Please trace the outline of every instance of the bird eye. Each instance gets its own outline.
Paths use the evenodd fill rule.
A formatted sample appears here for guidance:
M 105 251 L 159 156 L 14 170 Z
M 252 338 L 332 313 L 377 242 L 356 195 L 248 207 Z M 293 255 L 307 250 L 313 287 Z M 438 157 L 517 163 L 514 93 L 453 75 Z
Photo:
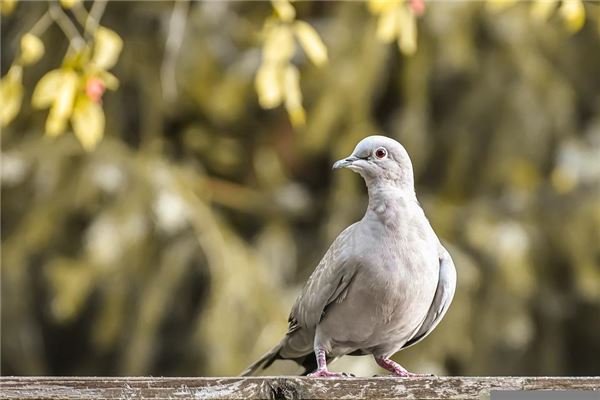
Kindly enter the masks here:
M 381 147 L 379 148 L 377 148 L 375 152 L 375 156 L 379 159 L 383 159 L 384 158 L 387 156 L 387 151 L 385 148 Z

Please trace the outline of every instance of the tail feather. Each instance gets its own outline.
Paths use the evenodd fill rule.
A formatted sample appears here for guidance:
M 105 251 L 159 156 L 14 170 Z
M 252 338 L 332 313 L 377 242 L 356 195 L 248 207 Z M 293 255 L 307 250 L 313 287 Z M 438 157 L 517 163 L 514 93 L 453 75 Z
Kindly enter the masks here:
M 305 376 L 317 369 L 317 361 L 314 353 L 312 352 L 302 356 L 294 358 L 283 357 L 280 353 L 283 346 L 283 341 L 265 354 L 258 360 L 252 364 L 239 375 L 242 376 L 251 376 L 259 370 L 263 370 L 272 365 L 274 361 L 279 360 L 288 359 L 294 361 L 304 368 L 304 371 L 300 375 Z M 326 359 L 328 364 L 333 363 L 338 357 L 327 357 Z
M 280 343 L 264 355 L 258 360 L 252 364 L 245 370 L 241 374 L 241 376 L 250 376 L 254 374 L 257 370 L 261 369 L 265 369 L 271 365 L 275 360 L 282 358 L 279 353 L 283 345 Z

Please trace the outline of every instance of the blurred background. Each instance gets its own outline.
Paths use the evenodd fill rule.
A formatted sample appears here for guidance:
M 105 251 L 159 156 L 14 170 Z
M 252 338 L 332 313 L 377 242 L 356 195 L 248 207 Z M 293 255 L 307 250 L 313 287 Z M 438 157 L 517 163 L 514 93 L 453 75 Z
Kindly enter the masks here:
M 600 3 L 574 0 L 535 2 L 496 1 L 460 2 L 382 1 L 360 2 L 179 2 L 80 1 L 44 2 L 3 0 L 1 27 L 2 112 L 1 204 L 1 367 L 3 375 L 235 375 L 279 341 L 286 330 L 288 312 L 305 281 L 338 232 L 362 217 L 368 199 L 362 178 L 348 171 L 331 172 L 332 162 L 349 154 L 361 138 L 379 132 L 401 141 L 413 159 L 419 198 L 433 226 L 453 257 L 459 274 L 455 300 L 442 324 L 425 341 L 393 357 L 410 371 L 458 375 L 600 375 Z M 363 375 L 384 374 L 369 357 L 346 357 L 333 368 Z M 267 374 L 299 372 L 289 365 L 275 363 Z

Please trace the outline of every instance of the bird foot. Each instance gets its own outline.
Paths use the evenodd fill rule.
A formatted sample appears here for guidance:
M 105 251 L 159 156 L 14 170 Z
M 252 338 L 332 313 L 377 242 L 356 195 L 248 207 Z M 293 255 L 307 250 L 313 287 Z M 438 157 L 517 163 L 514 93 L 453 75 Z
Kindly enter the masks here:
M 410 372 L 404 369 L 400 370 L 394 371 L 392 373 L 393 376 L 403 377 L 407 377 L 411 378 L 416 377 L 431 377 L 435 375 L 431 374 L 423 374 Z
M 376 358 L 376 362 L 382 367 L 387 370 L 391 372 L 393 376 L 404 377 L 424 377 L 433 376 L 430 374 L 423 374 L 413 373 L 408 371 L 400 365 L 393 361 L 388 358 L 385 358 Z
M 307 375 L 309 377 L 320 377 L 324 378 L 335 377 L 351 377 L 355 375 L 344 373 L 340 373 L 328 371 L 327 369 L 319 369 Z

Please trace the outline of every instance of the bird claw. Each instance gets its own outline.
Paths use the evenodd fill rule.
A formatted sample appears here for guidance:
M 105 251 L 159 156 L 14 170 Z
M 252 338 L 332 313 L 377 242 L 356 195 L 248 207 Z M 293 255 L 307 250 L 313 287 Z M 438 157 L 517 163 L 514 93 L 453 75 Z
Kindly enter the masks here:
M 413 373 L 408 371 L 400 365 L 392 360 L 388 358 L 384 357 L 376 357 L 376 362 L 382 367 L 392 373 L 392 376 L 412 378 L 415 377 L 431 377 L 431 374 L 423 374 Z
M 435 375 L 431 374 L 423 374 L 410 372 L 406 370 L 402 370 L 392 373 L 392 376 L 403 377 L 413 378 L 424 377 L 432 377 Z
M 309 377 L 325 378 L 334 377 L 355 377 L 355 375 L 348 373 L 342 373 L 332 372 L 325 369 L 320 369 L 322 370 L 317 370 L 307 375 Z

